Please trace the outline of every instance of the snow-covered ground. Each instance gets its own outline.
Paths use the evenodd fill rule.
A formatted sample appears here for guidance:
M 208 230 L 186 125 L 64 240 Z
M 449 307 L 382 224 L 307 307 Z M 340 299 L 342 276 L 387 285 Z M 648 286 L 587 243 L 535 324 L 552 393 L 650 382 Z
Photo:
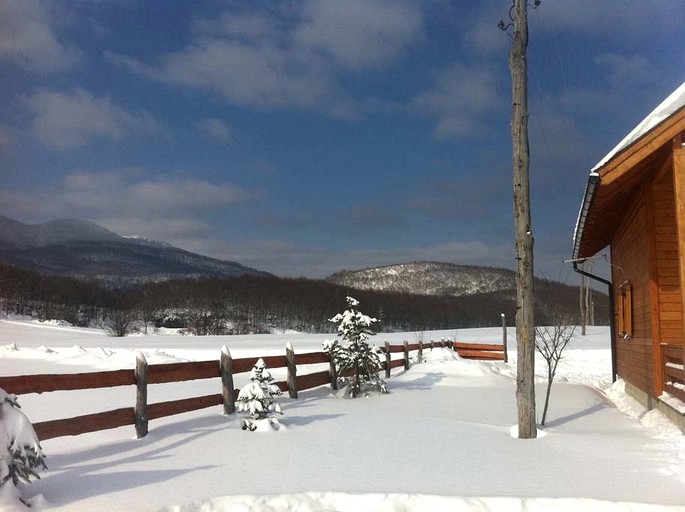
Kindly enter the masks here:
M 545 430 L 536 440 L 518 440 L 510 434 L 515 421 L 515 351 L 508 363 L 463 361 L 445 348 L 425 352 L 426 361 L 405 372 L 397 370 L 388 382 L 391 394 L 353 400 L 340 398 L 327 387 L 301 392 L 298 400 L 281 397 L 283 430 L 267 433 L 241 431 L 238 415 L 222 416 L 220 406 L 152 421 L 149 435 L 137 441 L 133 426 L 42 442 L 49 469 L 42 472 L 42 479 L 22 489 L 40 511 L 145 510 L 194 511 L 315 511 L 556 510 L 685 510 L 685 437 L 656 411 L 647 412 L 623 393 L 620 382 L 611 387 L 608 328 L 596 327 L 585 337 L 577 335 L 560 366 Z M 0 374 L 5 375 L 36 373 L 65 373 L 134 367 L 136 350 L 142 349 L 150 363 L 218 359 L 221 345 L 227 345 L 234 357 L 281 354 L 289 340 L 298 352 L 319 350 L 326 335 L 291 334 L 219 337 L 186 337 L 167 334 L 112 339 L 100 331 L 26 321 L 0 320 Z M 18 398 L 25 413 L 35 422 L 133 406 L 135 393 L 132 387 L 22 395 Z M 381 335 L 372 339 L 377 343 L 456 336 L 459 341 L 500 342 L 501 328 Z M 150 386 L 150 402 L 219 392 L 219 379 Z M 537 389 L 540 412 L 546 382 L 541 377 Z M 515 345 L 513 327 L 509 332 L 510 344 Z

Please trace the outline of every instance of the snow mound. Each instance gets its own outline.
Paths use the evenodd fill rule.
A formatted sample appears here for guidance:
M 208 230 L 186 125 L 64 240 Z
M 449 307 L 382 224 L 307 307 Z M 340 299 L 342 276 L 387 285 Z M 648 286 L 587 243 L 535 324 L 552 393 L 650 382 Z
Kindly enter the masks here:
M 310 492 L 309 493 L 287 494 L 268 496 L 240 495 L 216 498 L 192 504 L 167 507 L 161 510 L 167 512 L 296 512 L 330 511 L 343 512 L 373 511 L 378 512 L 433 512 L 437 510 L 449 510 L 491 512 L 547 512 L 551 510 L 558 512 L 575 512 L 592 511 L 615 512 L 648 512 L 673 511 L 672 507 L 624 502 L 611 502 L 593 499 L 553 498 L 461 497 L 415 494 L 356 494 L 337 492 L 322 493 Z

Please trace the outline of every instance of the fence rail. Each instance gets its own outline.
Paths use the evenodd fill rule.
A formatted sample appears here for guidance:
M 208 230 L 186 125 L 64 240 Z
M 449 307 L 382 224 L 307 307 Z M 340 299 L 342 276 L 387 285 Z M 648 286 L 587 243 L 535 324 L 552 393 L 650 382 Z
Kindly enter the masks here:
M 128 425 L 135 425 L 138 438 L 147 435 L 149 421 L 164 417 L 223 404 L 225 414 L 235 413 L 235 404 L 239 391 L 233 387 L 233 375 L 250 372 L 259 357 L 232 359 L 227 348 L 223 347 L 219 361 L 186 362 L 163 364 L 148 364 L 141 352 L 138 356 L 136 368 L 119 370 L 70 374 L 43 374 L 0 377 L 0 387 L 13 394 L 20 394 L 92 389 L 136 385 L 137 393 L 135 406 L 68 418 L 35 423 L 34 428 L 39 439 L 44 440 L 63 436 L 76 435 Z M 299 391 L 330 384 L 333 389 L 337 389 L 338 375 L 328 354 L 321 352 L 296 354 L 288 344 L 285 356 L 262 356 L 268 368 L 287 368 L 287 380 L 273 383 L 293 398 L 297 398 Z M 390 377 L 392 369 L 402 367 L 407 370 L 410 365 L 410 352 L 418 352 L 418 361 L 422 362 L 424 350 L 440 347 L 450 348 L 466 359 L 506 360 L 506 345 L 498 345 L 458 343 L 442 340 L 438 342 L 391 345 L 387 343 L 379 349 L 384 353 L 382 364 L 386 377 Z M 211 378 L 221 378 L 221 393 L 149 404 L 147 400 L 147 385 Z M 297 376 L 297 368 L 312 364 L 329 364 L 329 369 Z M 392 358 L 392 354 L 403 354 L 398 358 Z
M 684 402 L 685 402 L 685 345 L 662 344 L 662 363 L 664 379 L 664 391 Z

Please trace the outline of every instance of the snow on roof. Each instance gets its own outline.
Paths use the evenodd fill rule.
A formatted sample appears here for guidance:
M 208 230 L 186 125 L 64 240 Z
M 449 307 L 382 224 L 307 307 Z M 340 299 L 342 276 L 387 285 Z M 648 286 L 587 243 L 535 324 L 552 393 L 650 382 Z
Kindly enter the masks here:
M 683 83 L 657 107 L 641 122 L 615 147 L 599 162 L 595 166 L 591 171 L 594 172 L 601 168 L 620 152 L 625 149 L 677 111 L 685 106 L 685 83 Z

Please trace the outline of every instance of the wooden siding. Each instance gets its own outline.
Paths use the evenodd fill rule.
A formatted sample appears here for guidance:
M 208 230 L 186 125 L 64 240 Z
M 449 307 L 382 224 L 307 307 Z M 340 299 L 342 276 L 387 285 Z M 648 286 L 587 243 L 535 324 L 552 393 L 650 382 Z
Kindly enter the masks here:
M 644 188 L 637 196 L 631 208 L 625 216 L 611 244 L 612 260 L 612 275 L 615 297 L 620 297 L 620 286 L 628 280 L 632 289 L 632 337 L 625 339 L 618 334 L 616 346 L 617 364 L 617 372 L 619 376 L 649 394 L 653 394 L 652 317 L 651 311 L 650 282 L 650 238 L 648 232 L 649 217 L 648 212 L 649 199 Z M 615 304 L 614 316 L 618 314 Z
M 653 237 L 654 241 L 656 261 L 656 278 L 658 303 L 656 307 L 659 316 L 658 321 L 660 342 L 671 344 L 677 344 L 682 343 L 684 338 L 681 286 L 678 257 L 678 241 L 672 165 L 667 170 L 659 175 L 652 186 L 652 196 L 654 227 Z
M 685 277 L 685 135 L 682 131 L 673 139 L 672 169 L 674 194 L 674 216 L 676 220 L 677 246 L 677 252 L 679 256 L 678 269 L 681 277 L 680 290 L 681 316 L 681 329 L 684 324 L 682 321 L 682 310 L 685 305 L 685 285 L 681 282 Z M 680 345 L 685 345 L 685 337 L 681 337 L 679 341 Z

